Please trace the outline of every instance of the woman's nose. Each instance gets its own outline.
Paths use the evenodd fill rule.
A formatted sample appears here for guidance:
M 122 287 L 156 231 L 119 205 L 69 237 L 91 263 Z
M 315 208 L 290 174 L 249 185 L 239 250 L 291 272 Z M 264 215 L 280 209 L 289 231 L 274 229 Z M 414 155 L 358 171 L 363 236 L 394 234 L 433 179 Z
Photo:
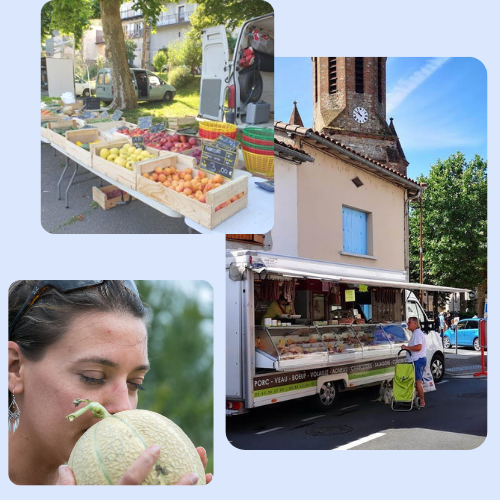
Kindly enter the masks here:
M 106 400 L 104 405 L 107 411 L 112 414 L 118 413 L 124 411 L 131 410 L 134 408 L 129 394 L 129 390 L 126 382 L 117 383 L 112 386 L 106 396 Z

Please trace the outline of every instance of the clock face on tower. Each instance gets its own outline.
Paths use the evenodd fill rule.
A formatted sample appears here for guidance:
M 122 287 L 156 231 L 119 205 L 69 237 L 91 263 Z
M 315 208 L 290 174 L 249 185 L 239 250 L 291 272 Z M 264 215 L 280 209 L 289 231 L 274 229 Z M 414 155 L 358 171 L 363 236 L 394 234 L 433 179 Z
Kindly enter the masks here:
M 365 108 L 361 107 L 355 107 L 353 111 L 353 117 L 355 121 L 359 123 L 363 123 L 367 122 L 368 118 L 368 113 Z

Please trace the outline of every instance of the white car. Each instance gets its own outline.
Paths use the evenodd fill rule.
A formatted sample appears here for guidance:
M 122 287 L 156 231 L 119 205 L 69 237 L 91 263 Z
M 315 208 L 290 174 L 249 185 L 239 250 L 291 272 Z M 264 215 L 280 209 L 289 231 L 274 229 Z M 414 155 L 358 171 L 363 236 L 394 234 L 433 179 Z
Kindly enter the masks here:
M 91 95 L 95 95 L 96 89 L 96 85 L 95 81 L 84 81 L 81 77 L 75 76 L 75 95 L 80 96 L 87 97 Z

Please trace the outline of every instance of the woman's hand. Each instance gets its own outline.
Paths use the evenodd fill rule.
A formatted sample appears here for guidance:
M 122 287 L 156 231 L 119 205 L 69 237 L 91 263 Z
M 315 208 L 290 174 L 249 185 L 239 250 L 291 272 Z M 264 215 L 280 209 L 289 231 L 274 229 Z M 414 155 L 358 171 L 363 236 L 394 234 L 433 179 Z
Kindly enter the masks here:
M 145 450 L 129 468 L 117 483 L 119 485 L 141 485 L 153 468 L 160 455 L 160 449 L 158 445 L 153 445 Z M 73 473 L 67 466 L 64 465 L 59 467 L 59 477 L 56 485 L 76 485 Z M 176 485 L 194 485 L 198 482 L 199 476 L 195 473 L 189 473 L 180 478 Z M 203 464 L 205 469 L 208 463 L 206 452 L 202 447 L 198 447 L 197 449 Z M 212 474 L 206 474 L 206 484 L 212 481 Z

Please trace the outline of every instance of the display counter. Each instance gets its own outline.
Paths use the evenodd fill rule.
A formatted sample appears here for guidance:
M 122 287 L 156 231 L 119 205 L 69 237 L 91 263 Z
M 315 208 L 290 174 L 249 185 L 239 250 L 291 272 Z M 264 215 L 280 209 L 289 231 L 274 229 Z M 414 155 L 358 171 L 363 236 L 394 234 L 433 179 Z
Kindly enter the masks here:
M 399 324 L 354 324 L 350 325 L 304 326 L 288 326 L 284 327 L 256 326 L 255 335 L 256 367 L 262 369 L 272 369 L 280 371 L 292 370 L 301 367 L 323 366 L 340 363 L 396 355 L 402 344 L 408 342 L 411 336 L 410 332 Z

